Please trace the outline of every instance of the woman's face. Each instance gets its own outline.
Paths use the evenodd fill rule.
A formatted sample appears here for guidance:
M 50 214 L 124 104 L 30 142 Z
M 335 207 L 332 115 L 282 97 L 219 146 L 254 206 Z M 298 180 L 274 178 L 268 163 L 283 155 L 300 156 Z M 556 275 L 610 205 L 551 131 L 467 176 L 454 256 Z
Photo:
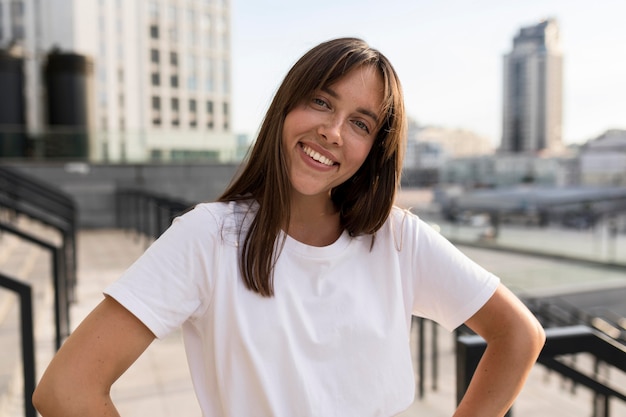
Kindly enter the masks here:
M 285 119 L 282 134 L 282 144 L 287 160 L 289 176 L 293 192 L 307 196 L 324 195 L 330 197 L 330 191 L 350 178 L 361 166 L 369 153 L 376 137 L 383 97 L 383 83 L 381 75 L 374 66 L 364 65 L 352 70 L 333 84 L 314 92 L 311 97 L 298 105 L 288 113 Z

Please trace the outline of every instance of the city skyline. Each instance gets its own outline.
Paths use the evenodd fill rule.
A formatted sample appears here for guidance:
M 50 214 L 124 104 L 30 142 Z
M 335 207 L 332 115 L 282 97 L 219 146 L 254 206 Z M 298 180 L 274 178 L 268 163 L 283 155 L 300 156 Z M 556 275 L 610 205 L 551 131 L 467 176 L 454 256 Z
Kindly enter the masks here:
M 233 100 L 233 132 L 254 135 L 274 92 L 286 72 L 300 55 L 319 42 L 338 36 L 355 36 L 363 38 L 390 58 L 403 82 L 408 115 L 420 124 L 466 129 L 488 138 L 497 146 L 500 142 L 502 127 L 502 57 L 512 49 L 513 39 L 520 28 L 535 24 L 546 18 L 555 18 L 560 26 L 563 50 L 563 138 L 565 144 L 585 142 L 609 129 L 626 127 L 626 27 L 620 21 L 626 13 L 626 3 L 610 0 L 600 1 L 591 9 L 587 2 L 558 0 L 532 1 L 515 4 L 486 0 L 469 3 L 458 0 L 437 2 L 392 0 L 382 5 L 374 0 L 332 2 L 328 0 L 312 3 L 275 0 L 259 3 L 248 0 L 232 0 Z

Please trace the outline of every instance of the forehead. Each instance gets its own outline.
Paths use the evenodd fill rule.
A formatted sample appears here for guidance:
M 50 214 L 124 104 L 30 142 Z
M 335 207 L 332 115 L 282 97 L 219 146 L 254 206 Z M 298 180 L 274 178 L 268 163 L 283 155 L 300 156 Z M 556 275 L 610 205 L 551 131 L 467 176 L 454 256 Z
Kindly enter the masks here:
M 364 106 L 376 115 L 379 115 L 382 111 L 385 90 L 382 75 L 378 69 L 372 65 L 362 65 L 349 71 L 341 77 L 320 89 L 325 91 L 336 97 L 353 103 L 359 106 Z

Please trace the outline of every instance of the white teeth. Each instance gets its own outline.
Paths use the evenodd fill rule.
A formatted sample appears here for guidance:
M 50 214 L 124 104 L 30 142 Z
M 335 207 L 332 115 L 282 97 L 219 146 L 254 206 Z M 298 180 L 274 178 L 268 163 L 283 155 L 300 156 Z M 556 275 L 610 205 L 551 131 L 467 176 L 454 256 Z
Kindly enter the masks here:
M 305 145 L 303 145 L 302 148 L 305 153 L 313 159 L 319 162 L 328 166 L 330 166 L 334 165 L 333 161 L 322 155 Z

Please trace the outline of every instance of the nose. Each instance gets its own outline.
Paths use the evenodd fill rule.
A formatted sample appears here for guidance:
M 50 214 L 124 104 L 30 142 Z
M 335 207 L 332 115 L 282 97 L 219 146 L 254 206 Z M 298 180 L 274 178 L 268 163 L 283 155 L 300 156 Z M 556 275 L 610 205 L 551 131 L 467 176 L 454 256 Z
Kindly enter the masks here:
M 335 116 L 330 116 L 321 123 L 318 128 L 318 133 L 323 137 L 325 141 L 336 145 L 341 146 L 343 142 L 341 132 L 342 123 L 340 118 Z

